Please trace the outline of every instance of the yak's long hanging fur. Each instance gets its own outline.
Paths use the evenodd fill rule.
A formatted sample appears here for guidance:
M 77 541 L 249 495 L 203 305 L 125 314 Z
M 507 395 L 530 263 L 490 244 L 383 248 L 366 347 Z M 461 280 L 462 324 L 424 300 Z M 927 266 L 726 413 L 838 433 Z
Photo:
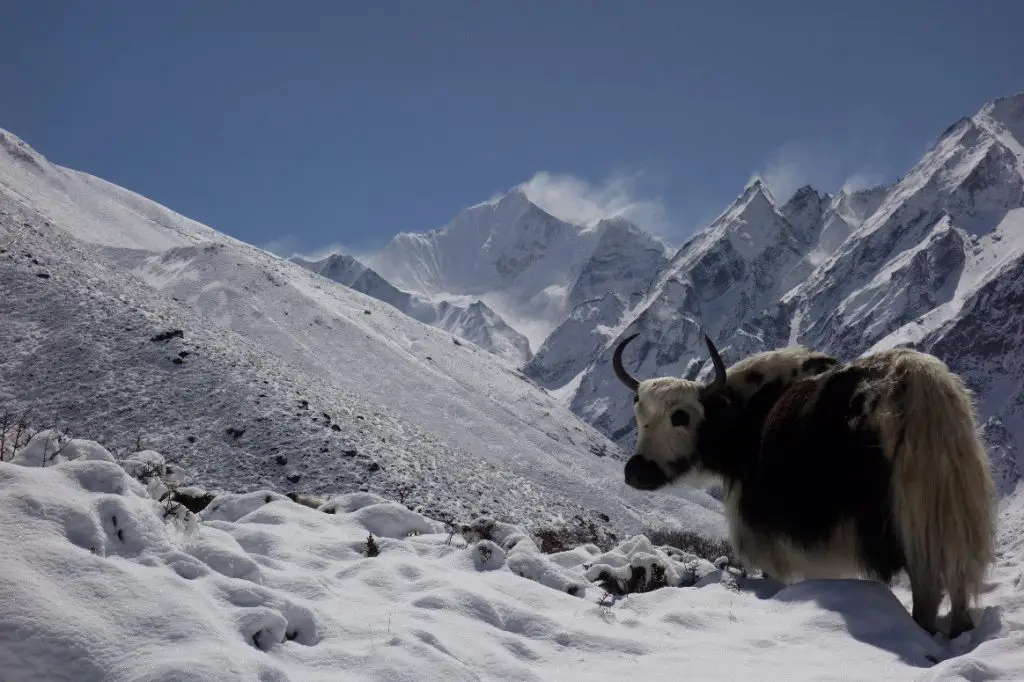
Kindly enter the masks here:
M 953 630 L 969 628 L 968 606 L 978 598 L 984 573 L 993 559 L 995 512 L 993 505 L 994 488 L 984 447 L 977 432 L 971 395 L 961 379 L 933 356 L 904 349 L 897 349 L 866 357 L 862 362 L 885 364 L 888 381 L 876 417 L 884 449 L 892 468 L 892 502 L 907 566 L 914 588 L 915 609 L 929 612 L 938 608 L 944 587 L 949 593 L 951 604 L 950 624 Z

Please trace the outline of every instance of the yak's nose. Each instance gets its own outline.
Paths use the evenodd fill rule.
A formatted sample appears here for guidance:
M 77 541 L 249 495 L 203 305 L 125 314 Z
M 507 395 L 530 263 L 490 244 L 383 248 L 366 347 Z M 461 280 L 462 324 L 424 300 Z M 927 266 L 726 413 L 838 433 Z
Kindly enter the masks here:
M 655 463 L 639 455 L 635 455 L 629 459 L 624 468 L 625 483 L 634 488 L 642 490 L 653 490 L 665 485 L 668 481 L 667 477 L 661 468 Z

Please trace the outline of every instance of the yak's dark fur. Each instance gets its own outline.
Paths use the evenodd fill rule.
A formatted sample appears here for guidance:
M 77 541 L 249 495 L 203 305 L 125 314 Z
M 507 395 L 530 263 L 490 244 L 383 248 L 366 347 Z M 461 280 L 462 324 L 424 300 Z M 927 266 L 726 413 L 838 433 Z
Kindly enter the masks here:
M 861 367 L 822 363 L 821 374 L 782 386 L 778 380 L 764 385 L 742 404 L 729 396 L 709 396 L 704 400 L 705 418 L 698 429 L 698 448 L 704 468 L 721 475 L 728 485 L 742 484 L 743 492 L 738 511 L 755 531 L 768 536 L 781 534 L 807 549 L 823 544 L 840 521 L 853 521 L 866 567 L 873 577 L 888 583 L 905 567 L 902 549 L 893 525 L 890 495 L 890 469 L 876 428 L 864 417 L 864 386 L 870 370 Z

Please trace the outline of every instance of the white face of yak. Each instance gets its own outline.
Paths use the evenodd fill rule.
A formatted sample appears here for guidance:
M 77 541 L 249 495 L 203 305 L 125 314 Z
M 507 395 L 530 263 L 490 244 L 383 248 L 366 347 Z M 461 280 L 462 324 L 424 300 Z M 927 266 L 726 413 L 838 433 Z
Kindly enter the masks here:
M 697 465 L 697 427 L 704 418 L 704 410 L 699 398 L 704 385 L 695 382 L 672 378 L 661 378 L 640 382 L 635 398 L 634 411 L 637 428 L 637 442 L 635 454 L 626 465 L 624 473 L 626 483 L 634 488 L 652 490 L 680 479 L 692 485 L 699 485 L 704 482 Z
M 722 361 L 710 340 L 705 337 L 716 368 L 716 380 L 711 386 L 678 378 L 659 378 L 640 382 L 631 376 L 622 365 L 622 351 L 635 334 L 623 340 L 616 349 L 613 361 L 613 367 L 618 378 L 634 392 L 634 412 L 637 428 L 637 443 L 635 453 L 625 465 L 624 476 L 627 485 L 642 490 L 653 490 L 675 481 L 680 480 L 697 487 L 711 483 L 714 478 L 704 471 L 699 460 L 698 443 L 699 428 L 705 416 L 701 397 L 725 384 L 725 371 Z

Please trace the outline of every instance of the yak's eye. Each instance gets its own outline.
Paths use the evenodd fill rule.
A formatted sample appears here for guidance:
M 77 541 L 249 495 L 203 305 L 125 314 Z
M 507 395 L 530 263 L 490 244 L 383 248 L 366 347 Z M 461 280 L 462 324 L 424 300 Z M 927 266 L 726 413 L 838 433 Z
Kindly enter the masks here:
M 671 422 L 674 427 L 679 427 L 688 426 L 690 419 L 689 414 L 683 410 L 676 410 L 671 415 Z
M 633 402 L 634 404 L 638 403 L 639 399 L 638 395 L 636 394 L 634 394 L 633 398 Z

